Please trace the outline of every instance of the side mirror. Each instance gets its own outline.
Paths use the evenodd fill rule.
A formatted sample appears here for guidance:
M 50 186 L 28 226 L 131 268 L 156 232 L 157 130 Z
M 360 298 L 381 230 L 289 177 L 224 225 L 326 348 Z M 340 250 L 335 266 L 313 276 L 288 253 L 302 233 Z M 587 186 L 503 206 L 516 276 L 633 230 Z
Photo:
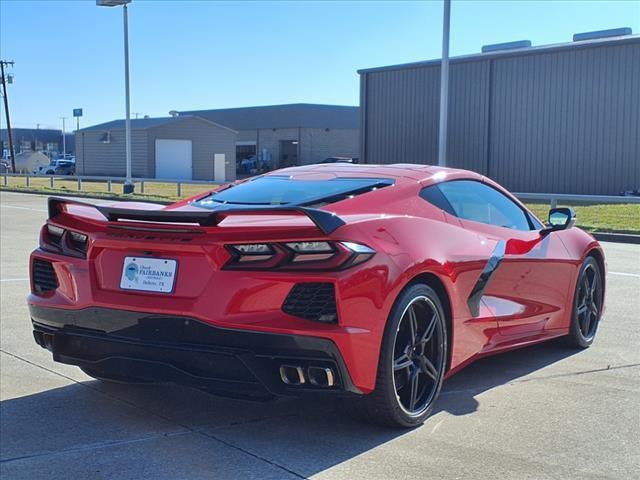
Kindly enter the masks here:
M 576 218 L 575 212 L 572 208 L 564 207 L 554 208 L 549 210 L 548 222 L 549 226 L 540 232 L 544 235 L 555 231 L 568 229 L 574 226 Z

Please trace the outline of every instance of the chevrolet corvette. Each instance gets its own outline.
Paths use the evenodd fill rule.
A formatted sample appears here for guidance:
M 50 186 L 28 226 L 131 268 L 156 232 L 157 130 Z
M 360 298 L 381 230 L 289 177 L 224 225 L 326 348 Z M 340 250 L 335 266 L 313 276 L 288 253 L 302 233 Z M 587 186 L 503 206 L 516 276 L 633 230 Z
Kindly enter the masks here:
M 586 348 L 593 343 L 604 308 L 606 262 L 601 248 L 594 237 L 574 226 L 576 216 L 570 208 L 553 208 L 545 225 L 513 195 L 492 180 L 470 171 L 411 164 L 382 165 L 320 164 L 283 169 L 218 188 L 167 206 L 137 202 L 88 203 L 54 196 L 48 200 L 48 219 L 40 233 L 40 244 L 30 258 L 31 291 L 27 299 L 36 343 L 52 352 L 54 361 L 77 366 L 89 375 L 102 381 L 178 383 L 224 396 L 260 400 L 289 395 L 343 395 L 366 419 L 389 426 L 410 427 L 423 423 L 433 409 L 444 379 L 481 357 L 558 338 L 573 348 Z

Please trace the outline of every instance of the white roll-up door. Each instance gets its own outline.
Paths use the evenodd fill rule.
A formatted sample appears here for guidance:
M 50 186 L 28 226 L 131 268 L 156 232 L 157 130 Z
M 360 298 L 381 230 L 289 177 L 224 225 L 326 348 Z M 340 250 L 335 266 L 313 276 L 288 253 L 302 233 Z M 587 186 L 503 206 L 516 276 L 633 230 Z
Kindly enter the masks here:
M 192 180 L 192 140 L 155 139 L 155 154 L 156 178 L 176 180 Z

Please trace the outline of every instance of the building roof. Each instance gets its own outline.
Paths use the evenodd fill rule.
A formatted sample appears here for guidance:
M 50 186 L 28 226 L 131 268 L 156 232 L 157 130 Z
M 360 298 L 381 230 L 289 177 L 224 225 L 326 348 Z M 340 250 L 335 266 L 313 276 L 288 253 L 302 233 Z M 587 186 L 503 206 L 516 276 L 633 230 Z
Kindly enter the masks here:
M 144 130 L 175 123 L 181 122 L 190 118 L 194 118 L 228 130 L 234 130 L 225 125 L 218 124 L 218 123 L 202 117 L 194 115 L 179 115 L 181 116 L 169 117 L 143 118 L 141 119 L 131 119 L 131 130 Z M 79 130 L 80 132 L 97 131 L 105 131 L 125 129 L 125 119 L 120 119 L 104 123 L 87 127 Z
M 491 58 L 499 58 L 513 56 L 521 56 L 533 54 L 551 53 L 566 50 L 570 50 L 631 43 L 640 43 L 640 35 L 625 35 L 616 37 L 601 38 L 590 40 L 578 41 L 547 45 L 493 51 L 484 53 L 459 56 L 450 58 L 451 64 L 485 60 Z M 425 61 L 362 69 L 358 70 L 359 74 L 391 70 L 400 70 L 440 65 L 441 59 L 434 59 Z
M 62 136 L 62 131 L 55 129 L 41 129 L 19 128 L 12 128 L 13 141 L 16 143 L 23 140 L 31 141 L 52 142 L 59 142 Z M 8 141 L 8 136 L 7 129 L 0 129 L 0 141 Z M 69 135 L 70 131 L 66 133 Z
M 245 130 L 263 128 L 317 128 L 358 129 L 360 120 L 359 107 L 353 106 L 330 105 L 298 103 L 299 104 L 291 104 L 208 110 L 182 111 L 179 115 L 196 115 L 230 127 L 236 130 Z

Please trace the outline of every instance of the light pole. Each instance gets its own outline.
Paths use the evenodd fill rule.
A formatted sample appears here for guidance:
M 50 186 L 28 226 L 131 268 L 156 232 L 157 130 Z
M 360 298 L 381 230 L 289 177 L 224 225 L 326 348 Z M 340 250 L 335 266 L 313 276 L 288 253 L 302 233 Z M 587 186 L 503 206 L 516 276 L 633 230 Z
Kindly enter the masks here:
M 123 6 L 124 40 L 125 78 L 125 100 L 126 106 L 125 129 L 126 155 L 126 178 L 122 193 L 133 193 L 134 189 L 134 185 L 132 181 L 131 154 L 131 133 L 130 110 L 129 66 L 128 30 L 128 9 L 127 4 L 133 0 L 96 0 L 96 5 L 108 7 Z
M 66 155 L 66 137 L 65 122 L 68 117 L 59 117 L 62 121 L 62 136 L 63 150 L 63 154 L 62 158 L 64 159 Z
M 446 159 L 447 151 L 447 134 L 448 112 L 448 94 L 449 72 L 449 44 L 450 10 L 450 0 L 444 0 L 442 53 L 441 68 L 440 103 L 439 130 L 438 157 L 438 165 L 444 167 L 447 163 Z

